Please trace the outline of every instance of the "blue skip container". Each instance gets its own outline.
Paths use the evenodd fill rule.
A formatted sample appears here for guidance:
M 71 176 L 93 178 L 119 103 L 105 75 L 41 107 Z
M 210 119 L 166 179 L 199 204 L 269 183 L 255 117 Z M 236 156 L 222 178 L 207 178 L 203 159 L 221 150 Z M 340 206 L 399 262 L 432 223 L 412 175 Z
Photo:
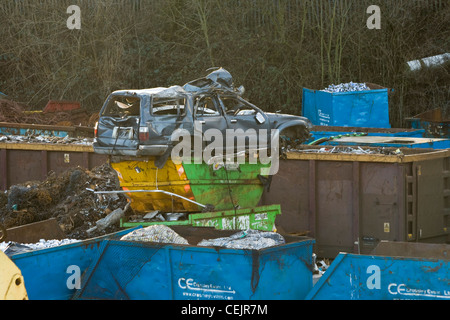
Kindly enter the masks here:
M 411 243 L 401 242 L 381 242 L 375 250 L 374 255 L 363 255 L 340 253 L 316 284 L 306 298 L 308 300 L 446 300 L 450 300 L 450 245 L 440 244 Z
M 390 128 L 389 115 L 388 89 L 377 85 L 366 83 L 371 90 L 344 92 L 328 92 L 303 88 L 302 97 L 302 115 L 308 118 L 314 125 L 323 126 L 360 127 L 383 128 Z
M 71 280 L 77 271 L 81 276 L 97 256 L 100 248 L 100 244 L 106 239 L 113 239 L 118 238 L 138 228 L 132 228 L 103 236 L 56 247 L 16 254 L 9 257 L 21 271 L 24 278 L 25 287 L 30 300 L 68 300 L 74 295 L 77 289 Z
M 287 243 L 258 250 L 248 249 L 232 249 L 220 247 L 203 247 L 191 244 L 203 239 L 212 239 L 236 233 L 208 228 L 197 228 L 184 226 L 170 228 L 189 241 L 189 245 L 168 244 L 145 242 L 108 240 L 102 242 L 102 248 L 96 261 L 92 263 L 83 280 L 82 287 L 73 298 L 82 300 L 103 299 L 158 300 L 270 300 L 281 299 L 285 300 L 304 299 L 312 287 L 312 251 L 314 240 L 308 238 L 285 236 Z

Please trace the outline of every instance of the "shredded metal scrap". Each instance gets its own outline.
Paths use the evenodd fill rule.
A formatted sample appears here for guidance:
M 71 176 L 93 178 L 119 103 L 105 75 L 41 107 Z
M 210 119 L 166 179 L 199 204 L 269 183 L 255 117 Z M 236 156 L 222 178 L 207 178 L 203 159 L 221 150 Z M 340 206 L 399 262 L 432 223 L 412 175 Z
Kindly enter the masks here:
M 13 143 L 41 143 L 62 144 L 85 145 L 92 145 L 94 139 L 90 138 L 73 138 L 68 136 L 64 137 L 53 136 L 33 135 L 26 135 L 28 136 L 20 135 L 7 135 L 3 136 L 0 136 L 0 142 Z
M 345 154 L 371 154 L 392 155 L 403 155 L 400 149 L 394 150 L 388 150 L 384 148 L 370 149 L 364 149 L 360 146 L 356 147 L 334 147 L 328 146 L 330 147 L 325 147 L 318 149 L 289 149 L 290 152 L 313 153 L 322 153 Z
M 124 236 L 119 240 L 132 241 L 156 242 L 161 243 L 185 244 L 189 244 L 187 240 L 180 236 L 174 231 L 170 228 L 164 225 L 152 225 L 145 228 L 134 230 Z
M 344 92 L 363 91 L 370 90 L 370 88 L 364 83 L 358 83 L 351 82 L 347 83 L 343 83 L 336 85 L 332 84 L 327 88 L 326 88 L 321 91 L 332 93 Z
M 8 242 L 4 242 L 0 243 L 0 250 L 4 252 L 5 254 L 10 255 L 27 252 L 31 251 L 45 249 L 65 245 L 78 242 L 81 240 L 73 239 L 69 239 L 55 240 L 57 239 L 47 240 L 42 239 L 36 243 L 24 243 Z
M 229 248 L 238 249 L 253 249 L 257 250 L 278 245 L 284 244 L 285 242 L 284 238 L 280 234 L 273 232 L 267 232 L 251 229 L 247 229 L 249 230 L 239 232 L 228 237 L 206 240 L 202 240 L 197 246 L 212 246 Z

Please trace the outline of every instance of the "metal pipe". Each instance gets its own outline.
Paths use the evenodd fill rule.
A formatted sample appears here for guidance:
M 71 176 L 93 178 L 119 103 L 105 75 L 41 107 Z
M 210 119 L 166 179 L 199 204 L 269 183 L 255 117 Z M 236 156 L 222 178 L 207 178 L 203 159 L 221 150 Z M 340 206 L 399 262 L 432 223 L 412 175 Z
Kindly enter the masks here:
M 111 191 L 94 191 L 94 190 L 90 188 L 86 188 L 86 190 L 94 192 L 94 194 L 103 194 L 122 193 L 135 193 L 139 192 L 146 193 L 150 193 L 157 192 L 166 194 L 171 196 L 175 196 L 200 206 L 204 208 L 207 206 L 202 204 L 201 204 L 185 197 L 181 196 L 177 194 L 162 190 L 131 190 L 123 191 L 125 190 Z

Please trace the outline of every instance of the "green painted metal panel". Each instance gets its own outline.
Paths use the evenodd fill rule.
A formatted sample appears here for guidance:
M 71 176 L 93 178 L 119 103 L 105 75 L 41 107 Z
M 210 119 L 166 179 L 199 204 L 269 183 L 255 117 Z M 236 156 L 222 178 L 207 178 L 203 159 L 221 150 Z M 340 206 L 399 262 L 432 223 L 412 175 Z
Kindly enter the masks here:
M 259 163 L 256 164 L 248 163 L 228 165 L 218 168 L 214 165 L 197 164 L 193 163 L 190 164 L 182 163 L 196 201 L 203 204 L 212 204 L 216 210 L 229 210 L 237 207 L 244 208 L 251 208 L 257 206 L 264 190 L 264 186 L 260 179 L 261 173 L 261 169 L 270 166 Z
M 275 220 L 277 215 L 281 214 L 281 206 L 277 204 L 275 205 L 260 206 L 258 207 L 232 210 L 190 214 L 187 220 L 155 222 L 131 222 L 121 221 L 121 227 L 149 226 L 150 225 L 165 225 L 169 226 L 178 225 L 189 225 L 199 227 L 213 227 L 220 230 L 242 230 L 251 229 L 265 231 L 271 231 L 275 230 Z

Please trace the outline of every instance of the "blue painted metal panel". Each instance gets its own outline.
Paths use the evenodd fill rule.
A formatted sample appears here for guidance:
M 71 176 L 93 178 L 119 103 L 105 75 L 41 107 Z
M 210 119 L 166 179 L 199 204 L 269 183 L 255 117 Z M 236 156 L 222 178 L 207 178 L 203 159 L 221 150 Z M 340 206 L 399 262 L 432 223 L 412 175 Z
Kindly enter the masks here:
M 450 138 L 449 129 L 448 131 L 449 124 L 449 120 L 440 122 L 423 119 L 411 119 L 411 127 L 415 129 L 424 129 L 424 137 L 437 138 Z
M 73 273 L 68 271 L 68 267 L 73 265 L 79 267 L 81 274 L 87 269 L 100 249 L 100 244 L 104 239 L 119 237 L 137 228 L 133 228 L 100 237 L 51 248 L 18 254 L 9 257 L 17 266 L 21 270 L 28 296 L 30 300 L 66 300 L 71 298 L 77 289 L 72 289 L 67 286 L 68 279 Z
M 306 300 L 395 300 L 399 299 L 418 300 L 450 300 L 450 271 L 449 259 L 409 257 L 383 256 L 375 256 L 340 253 L 307 296 Z
M 302 110 L 303 116 L 309 118 L 314 125 L 356 127 L 390 128 L 389 118 L 388 89 L 380 89 L 363 91 L 347 92 L 331 93 L 318 90 L 313 90 L 304 88 L 302 98 Z
M 312 287 L 312 247 L 315 240 L 310 239 L 259 250 L 246 250 L 149 243 L 142 243 L 122 241 L 104 241 L 97 260 L 91 266 L 86 274 L 81 288 L 75 298 L 80 299 L 137 299 L 156 300 L 162 299 L 187 300 L 231 300 L 240 299 L 245 300 L 304 299 Z

